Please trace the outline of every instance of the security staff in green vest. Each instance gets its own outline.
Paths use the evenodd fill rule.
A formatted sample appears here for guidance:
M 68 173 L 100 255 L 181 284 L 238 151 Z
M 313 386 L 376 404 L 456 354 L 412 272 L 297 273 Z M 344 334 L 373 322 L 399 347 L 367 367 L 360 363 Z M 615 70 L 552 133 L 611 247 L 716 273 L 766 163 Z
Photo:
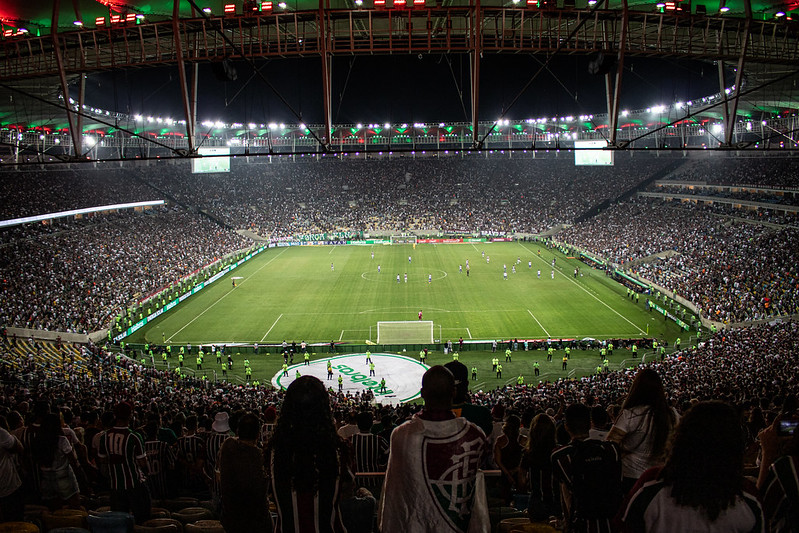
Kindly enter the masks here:
M 607 355 L 613 355 L 613 352 L 614 346 L 612 342 L 609 342 L 608 345 L 607 351 Z
M 184 355 L 181 351 L 178 356 L 179 366 L 181 367 L 183 366 L 184 356 Z
M 306 366 L 310 366 L 310 356 L 308 352 L 307 351 L 303 353 L 304 361 L 304 365 Z
M 375 376 L 375 365 L 372 361 L 369 365 L 369 370 L 370 368 L 369 375 L 370 376 Z
M 477 367 L 475 366 L 474 365 L 471 369 L 471 378 L 472 380 L 476 380 L 477 378 Z
M 381 378 L 379 392 L 384 393 L 386 392 L 386 382 L 385 378 Z
M 458 361 L 459 359 L 459 353 L 457 352 L 453 352 L 452 359 L 454 361 Z
M 506 362 L 511 362 L 512 352 L 510 348 L 507 348 L 505 351 L 505 356 Z
M 524 383 L 524 379 L 523 375 L 519 375 L 517 378 L 517 385 L 523 385 Z
M 342 375 L 339 375 L 338 380 L 338 388 L 339 392 L 343 392 L 343 379 Z
M 284 377 L 288 377 L 288 366 L 285 362 L 282 366 L 282 370 L 283 372 L 282 376 Z
M 555 351 L 554 347 L 550 346 L 547 351 L 547 361 L 550 362 L 552 361 L 553 355 Z
M 202 368 L 202 364 L 203 360 L 201 356 L 198 355 L 196 359 L 197 369 L 197 370 L 201 370 Z
M 564 350 L 567 358 L 570 358 L 571 348 L 567 346 Z
M 497 378 L 501 378 L 502 376 L 502 365 L 500 364 L 498 364 L 496 370 L 496 376 Z
M 535 361 L 533 367 L 534 365 L 534 372 L 535 376 L 539 376 L 540 374 L 540 363 L 537 361 Z
M 602 373 L 602 366 L 600 365 L 599 364 L 596 368 L 596 374 L 599 375 Z
M 299 379 L 301 376 L 301 374 L 299 370 L 297 369 L 295 372 L 295 379 Z
M 637 355 L 638 348 L 637 344 L 633 344 L 632 347 L 632 354 L 634 358 L 638 356 Z
M 609 361 L 608 359 L 604 359 L 603 362 L 604 371 L 607 372 L 609 371 Z

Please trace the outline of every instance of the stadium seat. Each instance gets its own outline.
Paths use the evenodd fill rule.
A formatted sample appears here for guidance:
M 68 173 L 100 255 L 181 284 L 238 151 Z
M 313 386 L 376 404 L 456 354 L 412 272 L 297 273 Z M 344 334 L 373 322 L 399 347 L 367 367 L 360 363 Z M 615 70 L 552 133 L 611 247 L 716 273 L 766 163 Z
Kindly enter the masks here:
M 171 518 L 171 513 L 167 509 L 159 507 L 152 507 L 150 515 L 151 518 Z
M 530 522 L 529 518 L 525 517 L 520 517 L 518 518 L 510 518 L 504 519 L 500 521 L 496 530 L 499 533 L 510 533 L 514 528 L 518 526 L 522 526 Z
M 87 518 L 90 530 L 94 533 L 128 533 L 132 531 L 135 521 L 132 514 L 121 512 L 108 511 L 98 514 L 90 514 Z
M 225 529 L 219 521 L 215 520 L 202 520 L 191 524 L 187 524 L 184 529 L 185 533 L 225 533 Z
M 213 518 L 213 513 L 209 510 L 202 507 L 189 507 L 173 513 L 172 512 L 172 517 L 185 525 L 202 520 L 209 520 Z
M 516 526 L 508 533 L 556 533 L 559 531 L 549 524 L 541 523 L 532 523 L 528 522 L 528 523 L 521 525 Z
M 84 510 L 70 509 L 60 509 L 53 512 L 42 512 L 42 519 L 45 531 L 48 531 L 59 528 L 85 528 L 87 514 Z
M 178 533 L 183 533 L 183 524 L 177 520 L 173 518 L 158 518 L 154 519 L 151 519 L 141 524 L 148 527 L 152 527 L 175 526 L 177 529 Z
M 7 522 L 3 523 L 0 523 L 0 533 L 39 533 L 40 531 L 39 527 L 34 524 L 27 522 Z
M 24 516 L 26 521 L 37 522 L 41 522 L 42 513 L 49 512 L 49 507 L 42 505 L 38 505 L 26 504 L 24 510 Z
M 167 525 L 149 527 L 151 526 L 136 525 L 134 528 L 133 533 L 180 533 L 179 526 L 174 524 L 165 524 Z
M 175 499 L 165 500 L 161 502 L 164 508 L 168 509 L 172 513 L 190 507 L 196 507 L 199 505 L 199 501 L 195 498 L 182 497 Z
M 489 514 L 491 525 L 491 530 L 496 531 L 499 523 L 503 520 L 510 518 L 526 518 L 525 513 L 511 507 L 499 507 L 489 509 Z

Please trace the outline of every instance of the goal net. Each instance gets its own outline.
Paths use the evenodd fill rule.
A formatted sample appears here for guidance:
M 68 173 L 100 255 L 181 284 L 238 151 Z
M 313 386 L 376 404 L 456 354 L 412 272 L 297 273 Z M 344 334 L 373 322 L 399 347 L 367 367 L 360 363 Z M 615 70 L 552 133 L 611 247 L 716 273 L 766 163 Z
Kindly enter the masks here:
M 377 344 L 433 344 L 433 321 L 384 321 L 377 323 Z
M 391 244 L 417 244 L 417 235 L 402 235 L 398 236 L 394 235 L 390 235 L 390 240 Z

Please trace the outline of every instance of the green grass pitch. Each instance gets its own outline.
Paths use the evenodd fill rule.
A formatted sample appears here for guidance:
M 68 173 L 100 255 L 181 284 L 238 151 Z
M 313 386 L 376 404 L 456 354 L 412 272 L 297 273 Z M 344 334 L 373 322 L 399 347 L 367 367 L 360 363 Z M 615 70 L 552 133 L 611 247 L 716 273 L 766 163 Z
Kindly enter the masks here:
M 655 313 L 647 313 L 643 297 L 637 305 L 626 297 L 626 289 L 595 269 L 534 242 L 496 243 L 347 246 L 304 246 L 271 249 L 251 260 L 132 335 L 126 342 L 183 345 L 242 343 L 277 344 L 288 341 L 363 343 L 377 340 L 377 321 L 417 320 L 418 311 L 434 323 L 434 338 L 441 341 L 507 339 L 656 337 L 672 341 L 681 335 L 676 325 Z M 530 383 L 534 359 L 541 362 L 542 379 L 555 379 L 564 375 L 558 353 L 552 363 L 546 363 L 546 353 L 533 351 L 516 355 L 500 381 L 491 374 L 490 351 L 464 351 L 460 358 L 467 366 L 478 365 L 480 380 L 473 385 L 490 388 L 511 382 L 521 373 Z M 250 356 L 255 377 L 266 383 L 279 370 L 283 358 L 272 356 Z M 574 353 L 567 372 L 580 376 L 594 371 L 599 357 L 592 350 Z M 451 359 L 439 352 L 428 357 L 428 364 L 439 364 Z M 623 366 L 628 355 L 614 355 L 611 368 Z M 326 357 L 326 348 L 319 347 L 313 358 Z M 212 369 L 217 365 L 207 358 L 205 368 Z M 507 266 L 507 281 L 503 276 L 503 265 Z M 235 289 L 230 276 L 238 277 Z M 471 272 L 465 273 L 468 259 Z M 581 272 L 575 279 L 574 268 Z

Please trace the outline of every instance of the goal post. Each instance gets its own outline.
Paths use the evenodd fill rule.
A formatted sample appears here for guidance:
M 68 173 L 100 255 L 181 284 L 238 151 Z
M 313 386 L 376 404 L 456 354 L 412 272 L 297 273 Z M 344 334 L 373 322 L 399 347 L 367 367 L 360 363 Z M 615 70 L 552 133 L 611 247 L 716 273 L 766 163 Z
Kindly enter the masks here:
M 433 321 L 381 321 L 377 323 L 377 344 L 433 344 Z
M 417 235 L 390 235 L 390 242 L 392 245 L 397 244 L 417 244 Z

